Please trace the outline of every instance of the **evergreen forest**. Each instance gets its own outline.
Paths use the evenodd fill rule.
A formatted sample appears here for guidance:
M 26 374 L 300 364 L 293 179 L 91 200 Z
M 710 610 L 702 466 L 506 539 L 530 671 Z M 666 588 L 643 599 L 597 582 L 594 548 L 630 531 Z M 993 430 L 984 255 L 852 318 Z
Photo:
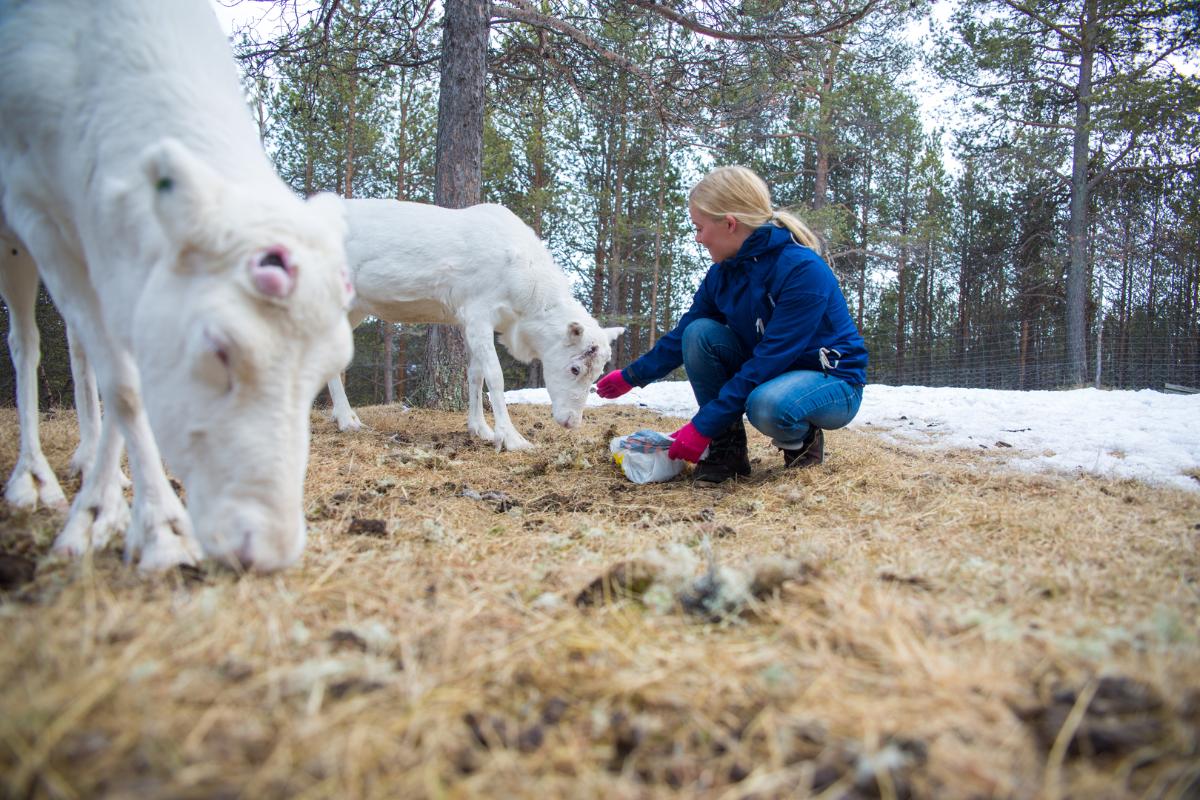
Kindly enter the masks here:
M 602 324 L 627 326 L 614 349 L 614 366 L 624 366 L 672 328 L 710 263 L 694 238 L 686 207 L 690 185 L 715 164 L 745 164 L 767 179 L 776 206 L 791 208 L 817 232 L 870 350 L 870 382 L 1012 389 L 1200 387 L 1200 5 L 1182 0 L 606 0 L 213 0 L 239 14 L 232 38 L 252 114 L 281 176 L 296 190 L 460 205 L 484 200 L 509 206 L 545 240 L 583 303 Z M 356 330 L 356 355 L 346 377 L 352 403 L 420 402 L 449 342 L 432 327 L 367 321 Z M 450 101 L 466 91 L 447 69 L 453 46 L 477 51 L 483 83 L 478 187 L 452 186 L 438 174 L 437 157 L 456 121 Z M 39 310 L 44 355 L 39 378 L 43 404 L 70 404 L 71 380 L 62 323 L 45 297 Z M 538 364 L 519 364 L 502 352 L 508 388 L 539 385 Z M 465 40 L 449 16 L 470 5 L 484 23 L 477 40 Z M 12 366 L 6 359 L 0 377 L 0 402 L 13 402 Z

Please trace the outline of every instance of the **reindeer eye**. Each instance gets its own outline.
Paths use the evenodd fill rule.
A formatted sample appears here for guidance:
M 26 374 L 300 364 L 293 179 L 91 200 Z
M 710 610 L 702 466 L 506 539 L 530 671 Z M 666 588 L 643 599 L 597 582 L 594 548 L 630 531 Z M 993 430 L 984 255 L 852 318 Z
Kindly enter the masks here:
M 572 375 L 577 376 L 580 374 L 580 368 L 577 366 L 573 366 L 572 365 L 571 370 Z
M 193 366 L 195 374 L 215 389 L 227 392 L 232 389 L 234 380 L 232 365 L 232 358 L 234 354 L 233 343 L 227 335 L 207 328 L 203 333 L 199 343 L 200 348 Z

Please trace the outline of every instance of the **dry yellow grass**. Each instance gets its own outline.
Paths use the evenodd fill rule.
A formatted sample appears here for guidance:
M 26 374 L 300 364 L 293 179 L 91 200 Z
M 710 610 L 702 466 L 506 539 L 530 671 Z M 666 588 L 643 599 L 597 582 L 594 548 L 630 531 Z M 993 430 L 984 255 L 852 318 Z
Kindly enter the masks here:
M 147 578 L 123 565 L 116 545 L 74 564 L 46 556 L 61 515 L 0 511 L 0 550 L 8 567 L 37 562 L 32 581 L 16 575 L 0 597 L 0 792 L 9 797 L 816 797 L 1043 798 L 1196 797 L 1200 790 L 1200 495 L 1121 481 L 998 473 L 970 453 L 904 452 L 859 432 L 832 432 L 824 467 L 786 474 L 763 436 L 750 434 L 755 474 L 734 488 L 699 489 L 685 481 L 636 487 L 607 460 L 608 437 L 665 423 L 628 407 L 590 410 L 582 431 L 570 435 L 554 426 L 545 407 L 517 406 L 512 415 L 539 450 L 499 455 L 467 438 L 462 415 L 368 407 L 359 413 L 372 430 L 346 435 L 316 413 L 307 494 L 311 541 L 300 566 L 278 576 L 241 576 L 214 567 Z M 578 609 L 573 600 L 592 580 L 652 548 L 683 565 L 707 540 L 720 564 L 737 567 L 772 555 L 793 559 L 805 569 L 735 618 L 713 622 L 646 598 Z M 43 423 L 46 452 L 61 476 L 74 444 L 74 416 L 56 412 Z M 18 449 L 15 413 L 0 411 L 0 471 L 10 471 Z

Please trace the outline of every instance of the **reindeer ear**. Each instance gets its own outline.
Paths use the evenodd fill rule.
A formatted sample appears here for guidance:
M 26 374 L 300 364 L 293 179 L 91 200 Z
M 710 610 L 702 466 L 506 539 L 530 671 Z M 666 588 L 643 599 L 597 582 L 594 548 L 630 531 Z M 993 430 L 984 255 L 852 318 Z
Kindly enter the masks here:
M 309 197 L 306 202 L 307 208 L 319 215 L 322 221 L 330 225 L 332 229 L 336 229 L 337 236 L 341 239 L 339 246 L 344 246 L 344 240 L 348 230 L 347 207 L 345 200 L 338 195 L 328 192 L 320 192 Z M 343 307 L 348 310 L 355 297 L 355 290 L 346 267 L 342 265 L 339 275 L 343 297 Z M 344 253 L 340 257 L 344 259 Z
M 142 169 L 152 195 L 152 205 L 155 213 L 172 245 L 176 247 L 200 239 L 200 221 L 211 218 L 210 210 L 219 204 L 220 188 L 220 177 L 178 140 L 165 138 L 148 147 L 142 155 Z
M 573 343 L 578 341 L 583 336 L 584 330 L 583 326 L 577 322 L 573 322 L 568 323 L 567 330 L 568 342 Z
M 625 327 L 621 326 L 613 327 L 604 328 L 603 331 L 607 336 L 610 343 L 614 343 L 621 334 L 625 332 Z
M 309 197 L 307 201 L 308 207 L 321 215 L 323 219 L 337 226 L 338 234 L 344 236 L 347 230 L 346 213 L 346 207 L 344 199 L 338 195 L 328 192 L 320 192 Z

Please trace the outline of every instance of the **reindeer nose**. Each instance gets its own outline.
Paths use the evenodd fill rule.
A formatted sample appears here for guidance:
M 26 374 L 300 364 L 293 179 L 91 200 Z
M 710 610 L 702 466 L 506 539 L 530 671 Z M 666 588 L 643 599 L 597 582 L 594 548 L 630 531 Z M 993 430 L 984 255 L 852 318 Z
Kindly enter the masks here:
M 260 573 L 269 573 L 278 571 L 290 566 L 294 559 L 289 557 L 284 553 L 264 553 L 260 547 L 255 546 L 252 534 L 247 533 L 242 544 L 234 554 L 238 566 L 245 570 Z
M 227 558 L 233 568 L 262 573 L 269 573 L 287 568 L 297 561 L 303 549 L 307 532 L 302 521 L 299 531 L 290 536 L 278 523 L 256 523 L 244 518 L 241 524 L 233 528 L 236 532 L 231 538 L 235 545 Z
M 230 558 L 230 566 L 236 569 L 248 571 L 254 570 L 254 557 L 250 540 L 251 536 L 248 532 L 241 535 L 241 543 L 232 554 Z

